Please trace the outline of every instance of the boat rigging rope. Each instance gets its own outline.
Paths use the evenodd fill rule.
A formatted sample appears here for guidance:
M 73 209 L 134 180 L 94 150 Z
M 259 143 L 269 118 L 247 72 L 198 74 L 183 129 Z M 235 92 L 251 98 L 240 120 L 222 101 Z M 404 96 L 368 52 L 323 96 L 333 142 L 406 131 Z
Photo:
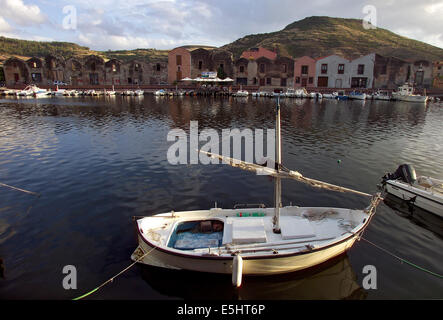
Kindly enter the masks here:
M 114 279 L 128 270 L 141 260 L 146 256 L 156 249 L 154 246 L 151 250 L 144 254 L 130 265 L 121 271 L 117 274 L 106 281 L 99 286 L 92 290 L 76 298 L 72 299 L 73 300 L 80 300 L 94 293 L 100 289 L 102 287 L 111 282 L 113 282 Z
M 443 278 L 443 275 L 441 275 L 426 269 L 415 264 L 392 253 L 385 249 L 362 237 L 360 237 L 361 239 L 365 241 L 382 251 L 405 263 L 409 264 L 409 265 L 427 273 L 428 273 L 439 278 Z

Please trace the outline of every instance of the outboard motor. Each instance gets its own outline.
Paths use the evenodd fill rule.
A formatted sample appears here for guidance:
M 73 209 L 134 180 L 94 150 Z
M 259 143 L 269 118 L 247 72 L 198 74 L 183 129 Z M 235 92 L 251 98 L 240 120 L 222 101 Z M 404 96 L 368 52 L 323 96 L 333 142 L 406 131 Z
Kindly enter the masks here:
M 383 182 L 385 182 L 388 180 L 394 180 L 399 179 L 407 183 L 412 184 L 417 180 L 417 178 L 415 170 L 412 165 L 406 164 L 401 164 L 393 174 L 387 173 L 383 178 Z

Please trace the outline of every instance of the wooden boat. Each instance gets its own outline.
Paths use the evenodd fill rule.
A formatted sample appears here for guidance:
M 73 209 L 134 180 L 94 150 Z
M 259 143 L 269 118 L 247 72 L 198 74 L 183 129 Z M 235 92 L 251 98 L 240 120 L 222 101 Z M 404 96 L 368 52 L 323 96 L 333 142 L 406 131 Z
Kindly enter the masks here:
M 369 206 L 363 210 L 341 208 L 282 206 L 281 195 L 281 178 L 288 178 L 307 183 L 315 187 L 344 192 L 353 192 L 361 195 L 372 196 L 368 194 L 304 177 L 301 173 L 287 169 L 281 163 L 280 108 L 278 102 L 276 110 L 276 161 L 266 166 L 250 163 L 215 154 L 199 151 L 210 157 L 219 159 L 235 167 L 261 174 L 271 175 L 274 179 L 274 208 L 266 208 L 259 206 L 244 208 L 224 209 L 216 207 L 204 210 L 176 212 L 172 211 L 138 219 L 136 223 L 138 246 L 130 259 L 143 264 L 171 269 L 177 269 L 224 274 L 231 274 L 234 286 L 241 286 L 242 275 L 273 275 L 306 269 L 320 264 L 349 250 L 370 223 L 380 199 L 379 194 L 374 195 Z
M 443 217 L 443 180 L 433 178 L 424 176 L 417 176 L 413 166 L 406 164 L 404 164 L 399 166 L 397 170 L 393 173 L 389 173 L 383 177 L 383 184 L 385 191 L 420 208 L 442 217 Z

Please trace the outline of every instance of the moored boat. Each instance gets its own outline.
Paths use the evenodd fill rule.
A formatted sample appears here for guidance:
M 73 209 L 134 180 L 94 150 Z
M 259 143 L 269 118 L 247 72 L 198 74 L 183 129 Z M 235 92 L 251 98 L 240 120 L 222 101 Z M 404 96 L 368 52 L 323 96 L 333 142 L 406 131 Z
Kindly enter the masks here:
M 313 186 L 330 190 L 353 192 L 361 195 L 372 196 L 367 194 L 304 177 L 301 173 L 287 169 L 281 163 L 280 107 L 277 103 L 276 114 L 276 161 L 267 160 L 266 166 L 246 162 L 206 152 L 200 151 L 210 157 L 219 159 L 235 167 L 261 174 L 271 175 L 274 179 L 274 208 L 266 208 L 259 206 L 246 208 L 222 209 L 216 207 L 206 210 L 170 212 L 142 218 L 136 221 L 138 240 L 138 246 L 131 257 L 134 261 L 144 264 L 176 270 L 186 270 L 225 274 L 232 274 L 234 286 L 240 286 L 242 275 L 271 275 L 297 271 L 318 265 L 345 252 L 351 247 L 369 224 L 375 212 L 375 209 L 381 198 L 378 194 L 373 197 L 369 206 L 362 210 L 339 208 L 282 206 L 281 197 L 281 178 L 288 178 L 307 183 Z
M 349 99 L 360 100 L 365 100 L 366 98 L 366 94 L 364 93 L 358 92 L 360 91 L 352 91 L 349 95 Z
M 404 164 L 399 166 L 395 172 L 386 174 L 383 178 L 383 185 L 386 191 L 387 192 L 420 208 L 442 217 L 443 217 L 443 181 L 435 178 L 423 176 L 417 176 L 413 166 L 406 164 Z
M 414 88 L 408 84 L 404 84 L 404 85 L 399 87 L 397 91 L 393 92 L 392 95 L 393 99 L 400 101 L 410 102 L 425 103 L 427 102 L 428 98 L 427 96 L 418 95 L 413 93 L 414 92 Z

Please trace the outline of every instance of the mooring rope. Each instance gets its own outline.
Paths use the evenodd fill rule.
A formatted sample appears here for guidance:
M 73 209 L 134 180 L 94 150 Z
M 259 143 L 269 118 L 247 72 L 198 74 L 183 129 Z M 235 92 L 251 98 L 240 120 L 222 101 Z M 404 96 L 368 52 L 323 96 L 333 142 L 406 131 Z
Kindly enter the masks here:
M 117 274 L 106 281 L 94 289 L 76 298 L 72 299 L 73 300 L 80 300 L 94 293 L 107 284 L 113 281 L 114 279 L 128 270 L 150 253 L 154 250 L 155 250 L 155 247 L 154 246 L 151 250 L 144 254 L 130 265 L 121 271 Z
M 0 186 L 3 186 L 14 190 L 19 191 L 30 194 L 34 195 L 38 197 L 40 197 L 40 194 L 35 192 L 30 191 L 19 188 L 9 185 L 5 184 L 0 182 Z
M 426 269 L 411 262 L 396 255 L 381 247 L 366 239 L 362 237 L 359 237 L 375 247 L 384 252 L 405 263 L 409 264 L 409 265 L 427 273 L 428 273 L 439 278 L 443 278 L 443 275 L 441 275 Z

